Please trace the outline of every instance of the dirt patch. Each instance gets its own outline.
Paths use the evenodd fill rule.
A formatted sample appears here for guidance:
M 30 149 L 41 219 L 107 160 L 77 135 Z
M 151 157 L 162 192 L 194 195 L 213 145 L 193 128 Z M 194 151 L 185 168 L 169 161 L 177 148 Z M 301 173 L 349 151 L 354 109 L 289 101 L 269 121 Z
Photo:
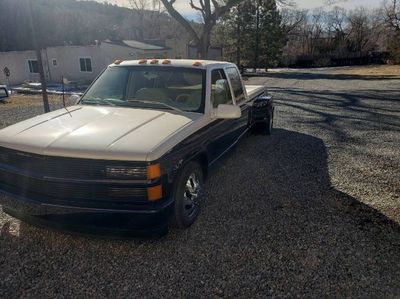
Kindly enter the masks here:
M 14 94 L 4 101 L 0 103 L 0 108 L 3 107 L 17 107 L 38 106 L 43 106 L 43 102 L 42 97 L 41 95 L 30 95 L 18 94 Z M 60 95 L 49 95 L 49 103 L 57 105 L 58 104 L 62 104 L 62 96 Z
M 335 68 L 331 69 L 333 74 L 344 75 L 364 76 L 379 77 L 387 77 L 400 78 L 400 65 L 383 65 L 379 66 L 359 66 L 355 67 Z

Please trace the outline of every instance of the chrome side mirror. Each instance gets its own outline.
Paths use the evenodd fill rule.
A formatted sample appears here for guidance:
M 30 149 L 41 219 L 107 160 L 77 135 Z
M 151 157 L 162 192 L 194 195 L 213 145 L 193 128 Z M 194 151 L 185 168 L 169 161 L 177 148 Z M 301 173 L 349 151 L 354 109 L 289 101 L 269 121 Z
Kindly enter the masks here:
M 217 106 L 215 117 L 218 119 L 237 119 L 241 117 L 241 111 L 240 107 L 233 105 L 223 104 L 221 104 Z
M 226 87 L 228 86 L 228 81 L 225 79 L 221 79 L 217 80 L 215 84 L 217 89 L 224 91 L 224 90 L 228 90 L 230 88 Z

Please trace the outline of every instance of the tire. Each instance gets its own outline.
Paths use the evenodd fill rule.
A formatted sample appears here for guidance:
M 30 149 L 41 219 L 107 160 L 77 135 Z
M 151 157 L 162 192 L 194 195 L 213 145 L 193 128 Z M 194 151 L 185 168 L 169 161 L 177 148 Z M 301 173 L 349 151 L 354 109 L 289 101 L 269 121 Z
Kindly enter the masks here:
M 274 116 L 270 115 L 267 120 L 265 124 L 265 130 L 264 128 L 265 135 L 270 136 L 272 134 L 273 126 L 273 117 Z
M 201 166 L 195 162 L 190 162 L 184 166 L 177 178 L 174 190 L 174 214 L 171 221 L 173 226 L 182 229 L 188 228 L 190 226 L 195 222 L 200 212 L 201 200 L 203 196 L 204 178 L 203 172 Z
M 273 116 L 271 115 L 269 115 L 265 121 L 253 124 L 252 132 L 255 134 L 260 135 L 264 135 L 268 136 L 272 134 L 273 128 Z

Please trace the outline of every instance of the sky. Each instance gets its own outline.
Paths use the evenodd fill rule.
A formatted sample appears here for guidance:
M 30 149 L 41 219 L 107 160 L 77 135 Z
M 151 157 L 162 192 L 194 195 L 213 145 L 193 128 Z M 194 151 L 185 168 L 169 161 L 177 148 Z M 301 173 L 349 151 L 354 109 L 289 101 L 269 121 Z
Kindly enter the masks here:
M 376 8 L 381 5 L 383 0 L 336 0 L 339 2 L 334 5 L 343 7 L 347 9 L 353 9 L 362 6 L 369 8 Z M 305 9 L 313 9 L 322 7 L 326 7 L 325 0 L 292 0 L 297 4 L 298 8 Z M 175 5 L 181 13 L 189 17 L 193 17 L 193 11 L 188 4 L 190 0 L 177 0 Z M 129 0 L 107 0 L 107 2 L 115 4 L 122 6 L 129 6 Z M 96 0 L 100 2 L 104 2 L 106 0 Z
M 343 7 L 347 9 L 353 9 L 357 7 L 363 6 L 369 8 L 375 8 L 379 7 L 382 3 L 382 0 L 343 0 L 342 1 L 338 1 L 338 3 L 334 5 Z M 311 9 L 326 6 L 323 0 L 295 0 L 299 8 Z

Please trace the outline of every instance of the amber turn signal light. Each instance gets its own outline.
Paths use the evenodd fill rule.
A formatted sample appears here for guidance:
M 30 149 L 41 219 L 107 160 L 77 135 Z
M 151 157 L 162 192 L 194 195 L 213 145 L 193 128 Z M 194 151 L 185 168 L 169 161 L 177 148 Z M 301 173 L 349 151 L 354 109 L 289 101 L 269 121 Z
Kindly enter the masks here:
M 159 185 L 152 187 L 148 187 L 147 189 L 148 201 L 152 201 L 153 202 L 158 200 L 162 198 L 162 186 L 160 185 Z
M 194 61 L 196 62 L 193 62 L 193 66 L 199 67 L 197 66 L 202 66 L 202 63 L 198 61 Z
M 156 59 L 154 59 L 150 61 L 150 64 L 158 64 L 159 61 Z
M 114 61 L 114 64 L 117 65 L 121 64 L 123 61 L 124 60 L 118 59 Z
M 138 63 L 141 64 L 146 64 L 147 63 L 147 59 L 141 59 L 141 61 L 140 59 Z
M 163 60 L 162 63 L 163 65 L 167 65 L 171 63 L 171 61 L 167 59 Z
M 147 179 L 149 180 L 153 180 L 161 177 L 161 173 L 160 164 L 155 164 L 147 166 Z

